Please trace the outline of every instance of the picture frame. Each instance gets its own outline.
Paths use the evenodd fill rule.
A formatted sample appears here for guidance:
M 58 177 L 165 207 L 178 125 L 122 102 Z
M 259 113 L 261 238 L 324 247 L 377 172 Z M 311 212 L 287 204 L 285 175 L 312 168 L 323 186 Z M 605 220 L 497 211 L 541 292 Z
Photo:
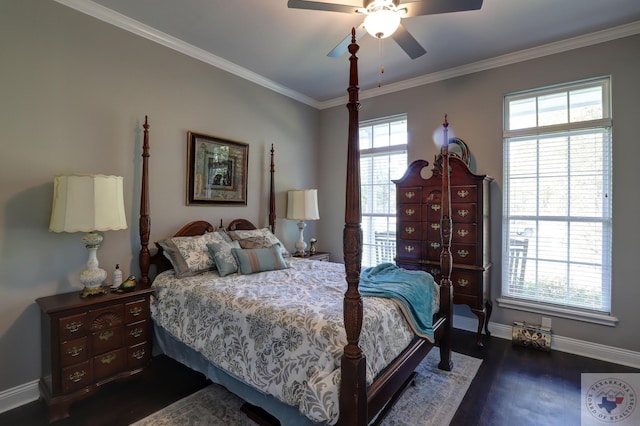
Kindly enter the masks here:
M 189 131 L 188 135 L 187 176 L 187 205 L 247 205 L 247 181 L 249 144 Z

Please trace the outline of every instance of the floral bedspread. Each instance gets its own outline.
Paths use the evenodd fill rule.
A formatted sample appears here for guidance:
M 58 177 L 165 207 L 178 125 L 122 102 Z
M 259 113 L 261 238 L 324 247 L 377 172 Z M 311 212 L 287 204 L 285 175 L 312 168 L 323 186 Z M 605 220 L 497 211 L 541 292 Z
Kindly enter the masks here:
M 303 415 L 314 421 L 334 424 L 338 421 L 340 369 L 340 359 L 347 341 L 343 325 L 343 299 L 346 288 L 344 265 L 336 263 L 290 259 L 288 269 L 245 275 L 233 274 L 222 278 L 215 272 L 179 279 L 175 278 L 173 271 L 166 271 L 155 279 L 153 286 L 156 290 L 151 307 L 153 320 L 179 340 L 201 353 L 214 364 L 254 387 L 298 408 Z M 368 297 L 363 299 L 364 315 L 360 345 L 367 359 L 367 379 L 368 383 L 409 344 L 414 335 L 397 305 L 392 300 Z

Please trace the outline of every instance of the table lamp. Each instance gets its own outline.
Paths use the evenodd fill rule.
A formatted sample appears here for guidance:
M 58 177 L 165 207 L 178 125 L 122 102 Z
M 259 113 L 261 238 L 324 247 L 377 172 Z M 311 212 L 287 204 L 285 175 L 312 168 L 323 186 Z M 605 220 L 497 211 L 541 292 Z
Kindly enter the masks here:
M 288 191 L 287 219 L 298 220 L 299 238 L 295 245 L 295 256 L 304 256 L 307 244 L 304 240 L 303 232 L 306 225 L 304 220 L 319 220 L 319 215 L 317 197 L 317 189 L 307 189 L 303 190 L 292 190 Z
M 97 251 L 104 238 L 97 231 L 119 230 L 127 228 L 123 195 L 123 178 L 118 176 L 96 175 L 64 175 L 54 177 L 54 189 L 52 209 L 49 231 L 54 232 L 83 232 L 87 233 L 82 239 L 88 251 L 88 259 L 85 270 L 80 275 L 80 281 L 85 288 L 81 291 L 81 297 L 106 293 L 106 288 L 101 285 L 107 277 L 106 271 L 100 268 L 97 256 Z

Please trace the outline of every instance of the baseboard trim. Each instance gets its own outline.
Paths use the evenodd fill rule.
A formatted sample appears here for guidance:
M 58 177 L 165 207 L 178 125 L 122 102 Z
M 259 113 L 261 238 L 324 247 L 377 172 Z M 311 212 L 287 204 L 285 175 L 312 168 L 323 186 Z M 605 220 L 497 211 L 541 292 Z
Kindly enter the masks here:
M 640 368 L 640 352 L 636 352 L 619 348 L 608 346 L 561 336 L 552 335 L 552 350 L 570 353 L 586 357 L 637 368 Z M 9 389 L 0 392 L 0 414 L 38 399 L 39 395 L 38 380 L 34 381 Z M 460 329 L 473 332 L 477 331 L 477 319 L 458 315 L 454 315 L 454 327 Z M 512 334 L 511 326 L 497 323 L 490 323 L 489 328 L 493 337 L 511 340 Z
M 38 385 L 38 379 L 0 392 L 0 413 L 2 413 L 25 404 L 38 400 L 40 396 Z
M 640 368 L 640 352 L 633 351 L 599 344 L 556 335 L 552 335 L 552 341 L 551 346 L 553 350 L 564 352 L 595 359 L 636 368 Z M 511 340 L 512 336 L 512 327 L 509 325 L 489 322 L 489 327 L 492 337 L 496 337 Z M 458 315 L 454 315 L 454 327 L 463 330 L 477 332 L 477 319 Z

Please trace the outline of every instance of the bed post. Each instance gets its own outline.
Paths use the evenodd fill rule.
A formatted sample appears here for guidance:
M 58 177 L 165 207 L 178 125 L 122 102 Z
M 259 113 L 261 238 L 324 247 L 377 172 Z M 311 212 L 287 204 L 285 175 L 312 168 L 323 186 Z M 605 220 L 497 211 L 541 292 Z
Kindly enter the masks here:
M 150 286 L 149 276 L 150 260 L 150 253 L 148 247 L 150 232 L 149 192 L 148 171 L 149 145 L 149 130 L 148 117 L 145 116 L 143 144 L 142 163 L 142 173 L 141 196 L 139 224 L 139 230 L 141 246 L 139 257 L 139 262 L 141 270 L 141 284 L 144 289 Z
M 271 232 L 275 234 L 275 221 L 276 217 L 275 210 L 276 212 L 275 205 L 274 175 L 275 170 L 274 163 L 274 147 L 271 143 L 270 158 L 270 180 L 269 211 L 269 215 L 268 219 L 271 230 Z
M 358 344 L 362 326 L 363 312 L 363 302 L 358 289 L 360 274 L 362 251 L 359 157 L 359 148 L 358 87 L 357 52 L 359 48 L 355 38 L 355 28 L 353 28 L 351 43 L 348 48 L 351 55 L 350 62 L 349 101 L 347 105 L 349 112 L 345 217 L 345 226 L 343 234 L 344 260 L 348 287 L 345 294 L 343 306 L 344 324 L 348 343 L 345 347 L 341 362 L 341 381 L 339 405 L 340 414 L 339 425 L 364 425 L 368 424 L 366 377 L 366 359 Z
M 440 265 L 442 277 L 440 284 L 440 300 L 441 308 L 446 314 L 446 319 L 442 336 L 440 340 L 440 359 L 439 368 L 448 371 L 452 370 L 451 353 L 452 317 L 453 313 L 453 289 L 451 284 L 452 260 L 452 255 L 450 250 L 452 235 L 451 202 L 448 142 L 448 125 L 446 113 L 443 128 L 444 137 L 442 155 L 442 198 L 441 202 L 442 206 L 441 219 L 441 242 L 442 248 L 440 258 Z

